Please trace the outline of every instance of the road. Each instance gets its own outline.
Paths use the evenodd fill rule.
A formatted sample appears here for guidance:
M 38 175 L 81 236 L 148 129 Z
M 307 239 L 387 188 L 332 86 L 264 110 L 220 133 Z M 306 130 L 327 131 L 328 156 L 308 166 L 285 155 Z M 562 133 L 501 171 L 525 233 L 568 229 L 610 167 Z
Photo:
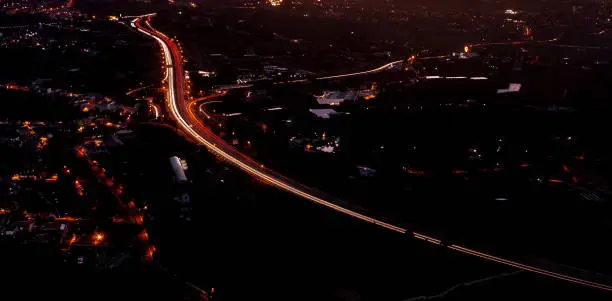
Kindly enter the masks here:
M 206 105 L 214 103 L 218 103 L 222 101 L 206 101 L 208 102 L 204 102 L 199 105 L 199 112 L 206 116 L 206 118 L 211 119 L 211 116 L 207 114 L 205 110 L 202 108 Z M 194 100 L 194 102 L 195 104 L 197 100 Z
M 160 118 L 161 114 L 160 115 L 161 110 L 162 109 L 158 107 L 158 105 L 152 102 L 149 102 L 149 108 L 150 112 L 154 113 L 155 119 L 156 119 Z
M 397 64 L 401 64 L 404 60 L 400 60 L 392 62 L 391 62 L 377 68 L 365 71 L 351 73 L 336 75 L 330 76 L 318 77 L 317 80 L 321 80 L 334 79 L 349 77 L 363 75 L 374 73 L 375 73 L 386 70 L 393 67 Z
M 318 204 L 377 226 L 409 236 L 462 253 L 467 254 L 516 268 L 590 287 L 612 292 L 612 288 L 607 281 L 602 280 L 593 275 L 585 276 L 583 270 L 579 277 L 570 275 L 566 272 L 555 272 L 550 269 L 524 264 L 454 244 L 445 244 L 441 240 L 424 234 L 413 232 L 368 215 L 367 211 L 354 205 L 330 197 L 312 188 L 303 185 L 266 168 L 261 164 L 241 153 L 207 128 L 189 108 L 191 102 L 187 102 L 184 96 L 184 73 L 182 65 L 182 58 L 176 42 L 164 34 L 154 29 L 150 24 L 151 15 L 135 18 L 131 23 L 138 31 L 156 40 L 162 48 L 165 62 L 162 68 L 166 68 L 168 81 L 167 98 L 168 110 L 171 118 L 175 120 L 178 127 L 189 138 L 203 145 L 212 153 L 224 160 L 231 163 L 251 176 L 263 182 Z M 391 66 L 397 62 L 393 62 L 376 69 L 382 70 Z
M 611 48 L 607 46 L 590 46 L 586 45 L 564 44 L 559 44 L 559 38 L 552 38 L 554 39 L 536 41 L 530 40 L 511 41 L 493 42 L 469 43 L 465 45 L 465 50 L 470 51 L 475 47 L 497 46 L 520 45 L 544 45 L 547 47 L 570 48 L 583 49 L 598 49 L 602 50 Z
M 149 88 L 155 86 L 152 84 L 150 85 L 149 85 L 133 89 L 125 93 L 127 94 L 124 95 L 130 95 L 136 92 L 140 91 L 144 89 Z

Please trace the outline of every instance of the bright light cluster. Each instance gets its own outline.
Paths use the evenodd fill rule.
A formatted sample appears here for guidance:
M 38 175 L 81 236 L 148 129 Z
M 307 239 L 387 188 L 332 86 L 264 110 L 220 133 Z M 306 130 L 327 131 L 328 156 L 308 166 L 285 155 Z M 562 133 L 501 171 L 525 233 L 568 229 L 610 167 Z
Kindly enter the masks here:
M 271 6 L 276 7 L 281 5 L 283 1 L 284 0 L 268 0 Z
M 515 15 L 519 13 L 519 11 L 518 10 L 510 9 L 506 9 L 505 12 L 505 14 L 510 15 Z

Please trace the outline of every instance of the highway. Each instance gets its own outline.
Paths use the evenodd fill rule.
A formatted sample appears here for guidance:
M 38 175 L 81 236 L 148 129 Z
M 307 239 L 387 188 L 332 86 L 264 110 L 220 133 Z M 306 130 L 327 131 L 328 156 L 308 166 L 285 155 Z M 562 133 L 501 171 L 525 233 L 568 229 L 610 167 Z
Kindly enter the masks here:
M 184 96 L 184 73 L 182 65 L 182 59 L 177 43 L 164 34 L 154 29 L 149 23 L 151 15 L 135 18 L 130 24 L 140 32 L 156 40 L 159 44 L 163 51 L 168 81 L 167 98 L 168 111 L 171 118 L 176 121 L 177 127 L 189 138 L 203 145 L 212 153 L 235 166 L 259 181 L 278 188 L 318 204 L 377 226 L 409 236 L 462 253 L 467 254 L 516 268 L 590 287 L 612 292 L 612 288 L 607 281 L 599 280 L 586 280 L 584 276 L 574 276 L 568 275 L 563 272 L 556 272 L 549 269 L 524 264 L 467 248 L 459 245 L 444 243 L 440 240 L 424 234 L 411 232 L 406 229 L 368 215 L 367 211 L 354 205 L 330 197 L 312 188 L 303 185 L 266 168 L 261 164 L 241 153 L 207 128 L 189 108 L 191 102 L 187 102 Z M 373 70 L 379 71 L 392 66 L 397 62 L 393 62 Z M 356 75 L 361 73 L 347 74 Z

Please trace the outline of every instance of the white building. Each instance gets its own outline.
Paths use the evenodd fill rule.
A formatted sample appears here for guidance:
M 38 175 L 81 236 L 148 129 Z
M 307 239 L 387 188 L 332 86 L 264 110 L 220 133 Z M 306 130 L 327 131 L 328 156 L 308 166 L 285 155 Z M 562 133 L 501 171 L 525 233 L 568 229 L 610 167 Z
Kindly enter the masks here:
M 171 166 L 174 174 L 175 180 L 180 183 L 183 182 L 188 182 L 188 180 L 185 173 L 183 165 L 181 164 L 181 160 L 176 156 L 171 156 L 170 159 Z
M 309 111 L 318 117 L 324 119 L 329 119 L 331 115 L 338 113 L 335 110 L 331 109 L 310 109 Z
M 326 91 L 321 95 L 316 97 L 318 104 L 334 105 L 338 105 L 345 101 L 355 101 L 359 96 L 357 92 L 355 91 L 339 92 L 341 91 Z

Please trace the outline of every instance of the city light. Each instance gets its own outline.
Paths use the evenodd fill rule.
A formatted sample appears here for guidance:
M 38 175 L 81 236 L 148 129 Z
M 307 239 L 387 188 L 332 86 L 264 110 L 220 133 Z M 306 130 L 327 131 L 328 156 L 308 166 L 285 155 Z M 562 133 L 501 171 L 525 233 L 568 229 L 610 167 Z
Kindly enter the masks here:
M 0 94 L 5 96 L 0 143 L 6 154 L 0 184 L 5 189 L 0 204 L 0 238 L 6 261 L 19 263 L 33 246 L 40 257 L 28 265 L 27 287 L 55 286 L 53 292 L 66 288 L 73 293 L 93 270 L 107 275 L 92 294 L 146 298 L 171 293 L 170 300 L 209 300 L 234 295 L 235 285 L 213 288 L 218 271 L 232 275 L 252 267 L 232 254 L 234 231 L 266 232 L 266 268 L 273 270 L 280 264 L 288 279 L 305 272 L 299 258 L 312 257 L 323 275 L 334 269 L 338 259 L 351 266 L 334 278 L 351 280 L 357 271 L 366 284 L 382 277 L 404 284 L 422 276 L 428 292 L 415 291 L 415 285 L 387 285 L 376 290 L 349 283 L 348 298 L 366 295 L 373 300 L 395 295 L 407 300 L 441 299 L 459 289 L 464 296 L 499 294 L 498 283 L 482 284 L 492 279 L 534 289 L 534 295 L 579 295 L 584 299 L 612 291 L 611 271 L 607 204 L 612 200 L 606 167 L 612 163 L 606 148 L 612 58 L 610 0 L 534 1 L 481 1 L 416 3 L 406 0 L 245 0 L 234 1 L 170 0 L 90 5 L 73 0 L 58 1 L 11 0 L 0 3 L 0 51 L 5 59 L 0 74 Z M 154 271 L 165 279 L 143 278 L 148 287 L 115 276 L 126 270 Z M 325 244 L 330 238 L 342 242 L 357 237 L 380 253 L 340 244 Z M 313 247 L 282 251 L 293 261 L 277 256 L 287 237 Z M 275 287 L 249 295 L 304 295 Z M 337 298 L 337 285 L 330 286 L 319 299 Z M 158 12 L 126 16 L 135 6 Z M 346 231 L 324 231 L 327 225 L 347 224 Z M 381 262 L 385 263 L 372 274 L 363 269 Z M 442 269 L 421 273 L 436 264 L 450 267 Z M 23 282 L 9 267 L 4 274 Z M 525 272 L 535 273 L 519 279 L 506 279 Z M 194 246 L 205 240 L 207 248 Z M 478 283 L 477 289 L 462 289 Z M 39 289 L 41 297 L 50 290 Z

